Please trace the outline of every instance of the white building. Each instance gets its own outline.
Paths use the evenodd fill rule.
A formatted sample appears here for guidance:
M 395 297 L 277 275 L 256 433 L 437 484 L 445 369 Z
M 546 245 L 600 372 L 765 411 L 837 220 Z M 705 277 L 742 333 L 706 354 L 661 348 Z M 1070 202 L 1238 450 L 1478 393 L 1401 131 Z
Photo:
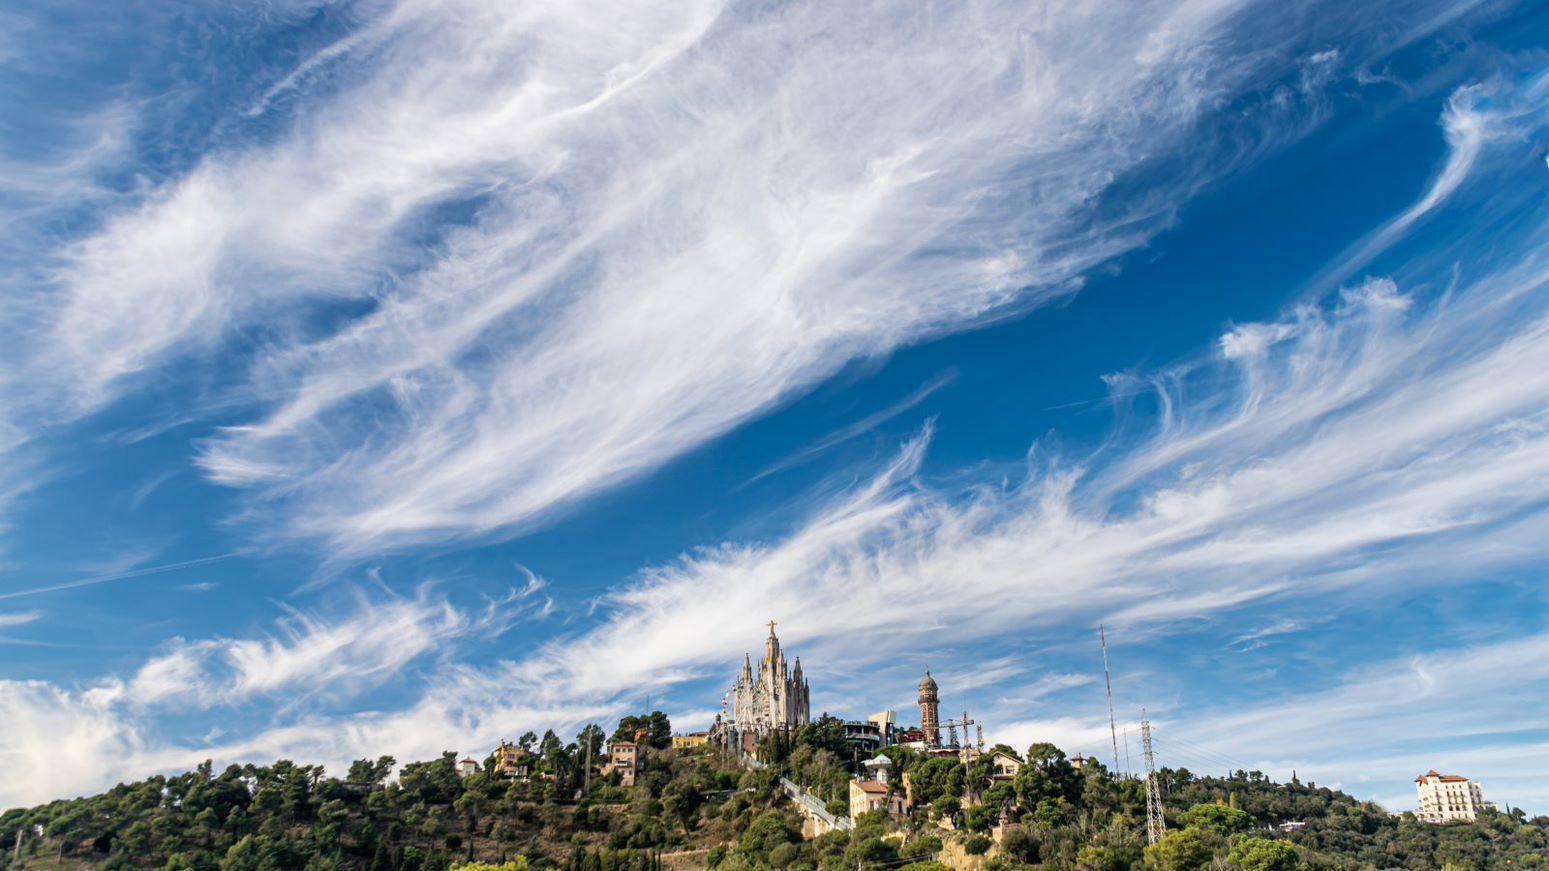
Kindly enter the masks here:
M 1483 800 L 1482 789 L 1479 783 L 1470 781 L 1465 777 L 1440 775 L 1433 769 L 1416 779 L 1416 786 L 1420 802 L 1420 809 L 1417 815 L 1423 822 L 1442 823 L 1456 821 L 1472 821 L 1476 819 L 1480 811 L 1494 808 Z
M 876 725 L 882 737 L 884 746 L 890 746 L 893 741 L 893 734 L 896 724 L 896 716 L 894 710 L 887 710 L 868 717 L 868 721 Z

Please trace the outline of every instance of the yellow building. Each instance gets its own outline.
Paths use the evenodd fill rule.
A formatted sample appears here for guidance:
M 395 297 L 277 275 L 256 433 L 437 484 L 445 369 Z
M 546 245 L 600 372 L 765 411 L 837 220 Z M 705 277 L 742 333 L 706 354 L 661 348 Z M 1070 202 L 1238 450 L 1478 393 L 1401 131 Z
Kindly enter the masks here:
M 710 732 L 695 732 L 682 735 L 674 735 L 671 740 L 673 749 L 681 751 L 691 750 L 706 746 L 710 739 Z
M 494 760 L 492 770 L 497 776 L 516 778 L 525 777 L 529 773 L 531 761 L 531 754 L 519 746 L 513 745 L 502 740 L 494 753 Z

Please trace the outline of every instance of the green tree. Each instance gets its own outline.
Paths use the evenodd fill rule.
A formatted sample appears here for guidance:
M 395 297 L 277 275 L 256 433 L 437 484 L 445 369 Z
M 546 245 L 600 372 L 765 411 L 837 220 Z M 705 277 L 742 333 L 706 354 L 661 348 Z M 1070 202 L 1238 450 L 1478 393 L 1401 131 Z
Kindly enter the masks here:
M 613 741 L 625 740 L 634 741 L 637 737 L 642 738 L 640 742 L 657 749 L 665 749 L 671 747 L 672 727 L 670 721 L 666 714 L 658 710 L 646 715 L 633 715 L 622 718 L 611 739 Z
M 1160 842 L 1145 849 L 1144 858 L 1146 867 L 1160 871 L 1194 871 L 1203 867 L 1212 860 L 1215 847 L 1206 834 L 1193 827 L 1168 833 Z
M 1224 834 L 1246 830 L 1254 824 L 1254 817 L 1243 811 L 1233 807 L 1216 804 L 1197 804 L 1178 816 L 1178 821 L 1185 826 L 1211 829 Z
M 1254 837 L 1240 839 L 1236 842 L 1229 853 L 1227 859 L 1231 867 L 1245 871 L 1292 871 L 1301 867 L 1301 862 L 1298 854 L 1294 847 L 1287 842 Z
M 366 759 L 355 760 L 350 767 L 346 778 L 348 782 L 358 784 L 366 784 L 377 788 L 390 776 L 396 764 L 396 760 L 391 756 L 384 755 L 373 761 Z
M 845 736 L 843 720 L 825 714 L 815 721 L 802 725 L 795 730 L 793 737 L 794 744 L 798 747 L 806 746 L 816 751 L 826 751 L 849 763 L 851 755 L 850 745 Z

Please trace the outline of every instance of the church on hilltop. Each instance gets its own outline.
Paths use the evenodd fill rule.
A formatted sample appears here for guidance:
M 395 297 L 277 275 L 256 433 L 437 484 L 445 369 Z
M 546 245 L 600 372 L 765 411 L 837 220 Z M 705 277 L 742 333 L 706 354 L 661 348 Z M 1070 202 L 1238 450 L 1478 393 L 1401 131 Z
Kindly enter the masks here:
M 755 672 L 748 654 L 733 689 L 732 723 L 739 734 L 755 739 L 772 732 L 792 729 L 810 722 L 810 691 L 798 656 L 793 669 L 789 669 L 774 628 L 776 624 L 771 620 L 764 655 Z

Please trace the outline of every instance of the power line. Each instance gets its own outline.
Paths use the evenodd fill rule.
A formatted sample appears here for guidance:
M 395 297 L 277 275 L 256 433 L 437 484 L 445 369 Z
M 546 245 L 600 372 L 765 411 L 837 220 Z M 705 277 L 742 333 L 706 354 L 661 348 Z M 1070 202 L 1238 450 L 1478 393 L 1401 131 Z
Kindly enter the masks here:
M 1194 757 L 1202 760 L 1213 766 L 1223 766 L 1227 774 L 1244 767 L 1240 763 L 1216 751 L 1174 734 L 1170 734 L 1160 739 L 1164 745 L 1175 747 L 1184 751 L 1182 755 Z
M 1196 750 L 1182 749 L 1163 740 L 1162 748 L 1175 763 L 1168 767 L 1178 768 L 1177 759 L 1181 759 L 1186 767 L 1193 767 L 1201 775 L 1210 776 L 1217 772 L 1224 776 L 1229 776 L 1242 766 L 1217 756 L 1209 756 Z M 1187 766 L 1188 761 L 1193 761 L 1193 766 Z

